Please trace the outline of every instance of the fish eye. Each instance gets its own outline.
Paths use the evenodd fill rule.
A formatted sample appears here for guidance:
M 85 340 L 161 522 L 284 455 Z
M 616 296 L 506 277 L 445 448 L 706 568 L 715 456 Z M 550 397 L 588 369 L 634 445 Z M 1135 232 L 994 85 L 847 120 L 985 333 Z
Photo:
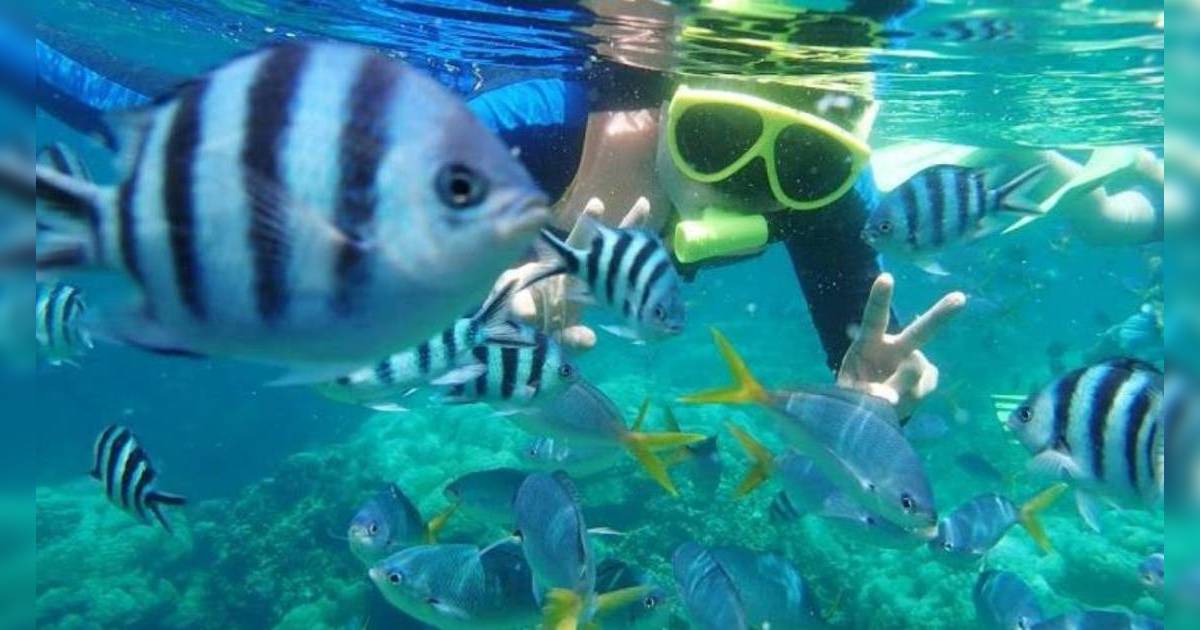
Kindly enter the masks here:
M 658 320 L 666 320 L 666 309 L 660 305 L 656 305 L 653 310 L 653 317 Z
M 379 529 L 377 523 L 371 522 L 368 526 L 368 534 L 373 536 L 377 534 Z
M 950 552 L 954 551 L 954 544 L 948 541 L 942 544 L 942 547 L 945 551 Z
M 891 221 L 887 220 L 883 220 L 878 223 L 877 228 L 879 232 L 883 234 L 887 234 L 891 232 L 893 227 Z
M 388 579 L 390 583 L 394 585 L 398 585 L 402 583 L 403 577 L 399 572 L 393 572 L 388 575 Z
M 1018 409 L 1017 414 L 1019 420 L 1023 423 L 1027 423 L 1031 421 L 1032 417 L 1032 409 L 1028 406 L 1023 406 Z
M 571 379 L 574 375 L 574 369 L 569 363 L 564 363 L 558 368 L 558 372 L 560 377 L 565 380 Z
M 903 494 L 901 497 L 901 505 L 905 511 L 910 512 L 915 508 L 915 503 L 911 496 L 907 494 Z
M 864 522 L 868 525 L 873 527 L 876 523 L 876 519 L 872 516 L 869 515 L 865 517 Z
M 652 609 L 656 607 L 658 602 L 656 597 L 652 596 L 648 596 L 643 599 L 643 603 L 644 607 L 648 609 Z
M 455 209 L 464 209 L 477 205 L 487 193 L 487 181 L 473 169 L 461 163 L 453 163 L 440 168 L 436 178 L 436 190 L 443 203 Z

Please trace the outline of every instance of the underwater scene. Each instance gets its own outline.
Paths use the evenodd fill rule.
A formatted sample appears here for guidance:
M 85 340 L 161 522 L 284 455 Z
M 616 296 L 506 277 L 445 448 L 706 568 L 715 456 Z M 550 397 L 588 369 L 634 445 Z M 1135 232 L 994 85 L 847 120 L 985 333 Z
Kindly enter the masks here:
M 401 629 L 1186 628 L 1200 622 L 1200 539 L 1184 516 L 1200 505 L 1200 398 L 1190 376 L 1200 369 L 1200 250 L 1166 239 L 1166 225 L 1191 209 L 1165 178 L 1165 8 L 1162 0 L 597 0 L 526 2 L 495 0 L 44 0 L 0 12 L 0 69 L 5 117 L 34 112 L 30 125 L 0 125 L 0 348 L 11 443 L 37 443 L 4 460 L 4 477 L 37 486 L 31 523 L 34 611 L 23 627 L 55 629 Z M 1167 510 L 1173 514 L 1171 576 L 1166 575 Z

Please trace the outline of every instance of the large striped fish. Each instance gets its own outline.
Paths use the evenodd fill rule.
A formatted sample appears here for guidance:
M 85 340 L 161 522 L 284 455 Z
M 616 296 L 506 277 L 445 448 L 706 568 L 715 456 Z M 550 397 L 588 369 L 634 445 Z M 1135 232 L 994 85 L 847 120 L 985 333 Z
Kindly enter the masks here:
M 414 69 L 362 47 L 331 43 L 298 43 L 269 48 L 237 59 L 182 86 L 172 97 L 120 118 L 123 176 L 116 188 L 100 188 L 44 166 L 36 168 L 36 193 L 45 203 L 39 214 L 38 267 L 106 267 L 125 273 L 141 295 L 141 303 L 129 313 L 106 318 L 107 335 L 162 352 L 223 355 L 288 366 L 295 372 L 285 382 L 319 382 L 344 374 L 387 353 L 418 345 L 485 296 L 498 274 L 524 254 L 546 218 L 545 199 L 523 167 L 454 95 Z
M 171 532 L 171 525 L 160 509 L 162 505 L 180 506 L 186 503 L 185 497 L 159 491 L 156 487 L 157 473 L 149 457 L 139 444 L 135 436 L 128 428 L 117 425 L 109 425 L 99 434 L 94 445 L 94 463 L 91 476 L 101 482 L 106 496 L 113 504 L 147 524 L 151 524 L 150 515 L 154 517 L 166 531 Z
M 907 258 L 930 273 L 941 274 L 947 273 L 930 258 L 942 248 L 972 240 L 990 231 L 992 219 L 999 211 L 1034 213 L 1012 198 L 1019 189 L 1028 184 L 1044 170 L 1044 165 L 1031 168 L 995 189 L 989 189 L 985 183 L 983 171 L 955 165 L 935 165 L 920 171 L 888 193 L 871 213 L 862 231 L 862 238 L 880 252 Z
M 589 217 L 583 217 L 584 228 L 590 236 L 587 249 L 574 249 L 548 231 L 543 230 L 542 239 L 561 259 L 554 271 L 569 274 L 583 281 L 589 292 L 585 299 L 597 301 L 619 313 L 626 323 L 622 326 L 603 328 L 621 336 L 644 340 L 679 334 L 685 325 L 686 311 L 681 292 L 682 282 L 670 259 L 670 254 L 658 236 L 646 230 L 609 228 Z
M 534 345 L 532 330 L 525 326 L 506 320 L 508 300 L 516 288 L 516 283 L 509 283 L 489 297 L 474 315 L 457 320 L 454 325 L 416 347 L 390 355 L 371 366 L 361 368 L 316 388 L 324 395 L 332 399 L 389 412 L 403 411 L 397 400 L 406 396 L 415 388 L 425 384 L 443 385 L 463 383 L 473 380 L 484 373 L 488 367 L 476 361 L 473 349 L 485 345 L 501 347 L 524 347 Z
M 1069 372 L 1030 396 L 1011 413 L 1006 424 L 1033 455 L 1031 469 L 1075 486 L 1079 512 L 1090 527 L 1099 530 L 1097 495 L 1117 504 L 1151 506 L 1162 498 L 1164 486 L 1163 374 L 1151 365 L 1132 359 L 1113 359 Z
M 76 357 L 93 347 L 93 343 L 86 329 L 80 322 L 86 308 L 81 291 L 76 287 L 58 282 L 50 284 L 38 282 L 36 286 L 35 315 L 34 332 L 40 354 L 52 365 L 73 364 Z

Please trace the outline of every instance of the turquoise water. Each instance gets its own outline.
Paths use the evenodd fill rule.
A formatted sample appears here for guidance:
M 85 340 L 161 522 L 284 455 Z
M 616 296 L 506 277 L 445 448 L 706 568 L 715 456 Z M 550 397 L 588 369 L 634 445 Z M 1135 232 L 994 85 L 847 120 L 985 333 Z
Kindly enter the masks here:
M 522 464 L 518 453 L 529 437 L 483 405 L 443 406 L 416 397 L 405 414 L 381 414 L 328 400 L 304 388 L 265 387 L 273 371 L 224 360 L 166 358 L 103 343 L 72 366 L 38 365 L 35 385 L 7 404 L 27 410 L 38 446 L 32 467 L 37 482 L 36 626 L 53 628 L 421 628 L 382 599 L 342 537 L 355 510 L 385 482 L 396 482 L 428 517 L 446 507 L 442 486 L 468 471 Z M 267 43 L 321 37 L 371 44 L 424 69 L 464 96 L 521 77 L 576 77 L 599 60 L 628 64 L 684 81 L 699 78 L 772 84 L 774 90 L 871 86 L 881 107 L 871 144 L 878 150 L 907 141 L 932 141 L 1009 150 L 1062 147 L 1081 160 L 1096 146 L 1131 145 L 1162 153 L 1164 96 L 1163 32 L 1155 27 L 1162 2 L 929 2 L 902 21 L 882 24 L 866 43 L 838 45 L 839 20 L 825 16 L 781 39 L 801 19 L 789 3 L 769 3 L 752 12 L 651 3 L 351 2 L 134 2 L 43 0 L 32 33 L 60 50 L 98 60 L 145 85 L 167 85 Z M 1085 242 L 1066 221 L 1045 220 L 1015 234 L 981 240 L 947 258 L 948 277 L 930 275 L 900 260 L 883 259 L 897 280 L 896 314 L 908 322 L 949 290 L 967 292 L 968 308 L 925 351 L 941 370 L 941 387 L 920 406 L 920 414 L 941 419 L 946 432 L 917 442 L 940 508 L 948 509 L 986 490 L 1026 498 L 1044 486 L 1025 471 L 1026 453 L 996 420 L 991 394 L 1024 394 L 1092 358 L 1104 332 L 1153 300 L 1162 253 L 1156 245 L 1103 247 Z M 600 553 L 646 569 L 673 594 L 670 554 L 685 540 L 781 553 L 800 568 L 832 626 L 848 628 L 973 628 L 972 590 L 979 567 L 953 568 L 935 562 L 928 550 L 895 551 L 847 541 L 812 519 L 777 525 L 766 518 L 774 486 L 737 501 L 731 494 L 748 462 L 723 427 L 728 421 L 750 429 L 775 451 L 782 447 L 764 411 L 743 407 L 674 407 L 685 430 L 718 435 L 724 472 L 715 499 L 696 492 L 685 469 L 673 472 L 683 497 L 668 497 L 629 458 L 579 483 L 588 524 L 618 529 L 627 535 L 597 541 Z M 707 331 L 716 326 L 733 341 L 762 382 L 788 388 L 832 380 L 785 250 L 776 245 L 759 258 L 703 272 L 684 289 L 689 308 L 687 329 L 677 337 L 640 346 L 602 332 L 596 349 L 575 358 L 580 372 L 614 400 L 630 422 L 644 398 L 653 400 L 650 422 L 661 429 L 662 409 L 683 394 L 722 383 L 727 376 Z M 1050 615 L 1086 608 L 1114 608 L 1162 619 L 1165 605 L 1139 582 L 1137 564 L 1164 543 L 1162 509 L 1107 511 L 1102 534 L 1087 530 L 1067 498 L 1043 516 L 1055 552 L 1043 553 L 1016 527 L 987 556 L 986 567 L 1012 570 L 1029 583 Z M 95 433 L 113 421 L 133 427 L 161 469 L 164 489 L 187 495 L 190 506 L 173 512 L 175 536 L 141 524 L 110 505 L 87 473 Z M 115 179 L 111 158 L 100 145 L 41 112 L 37 143 L 64 141 L 77 148 L 99 182 Z M 957 42 L 933 34 L 952 21 L 980 16 L 1011 24 L 1010 39 Z M 453 518 L 440 539 L 486 545 L 505 532 Z M 1004 474 L 1000 484 L 966 475 L 954 460 L 964 453 L 980 454 Z M 670 628 L 689 627 L 678 597 L 671 598 Z

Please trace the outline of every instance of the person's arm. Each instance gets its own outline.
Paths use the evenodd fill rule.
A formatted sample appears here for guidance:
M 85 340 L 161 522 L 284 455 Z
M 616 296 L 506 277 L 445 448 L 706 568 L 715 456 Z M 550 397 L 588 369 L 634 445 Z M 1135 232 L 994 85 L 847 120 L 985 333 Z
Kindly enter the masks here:
M 836 373 L 851 341 L 850 328 L 858 325 L 873 283 L 881 272 L 877 255 L 871 247 L 861 239 L 860 234 L 875 196 L 872 177 L 869 171 L 863 174 L 858 185 L 830 207 L 811 212 L 777 212 L 769 217 L 772 240 L 783 240 L 793 264 L 793 268 L 808 304 L 812 320 L 826 354 L 827 364 Z

